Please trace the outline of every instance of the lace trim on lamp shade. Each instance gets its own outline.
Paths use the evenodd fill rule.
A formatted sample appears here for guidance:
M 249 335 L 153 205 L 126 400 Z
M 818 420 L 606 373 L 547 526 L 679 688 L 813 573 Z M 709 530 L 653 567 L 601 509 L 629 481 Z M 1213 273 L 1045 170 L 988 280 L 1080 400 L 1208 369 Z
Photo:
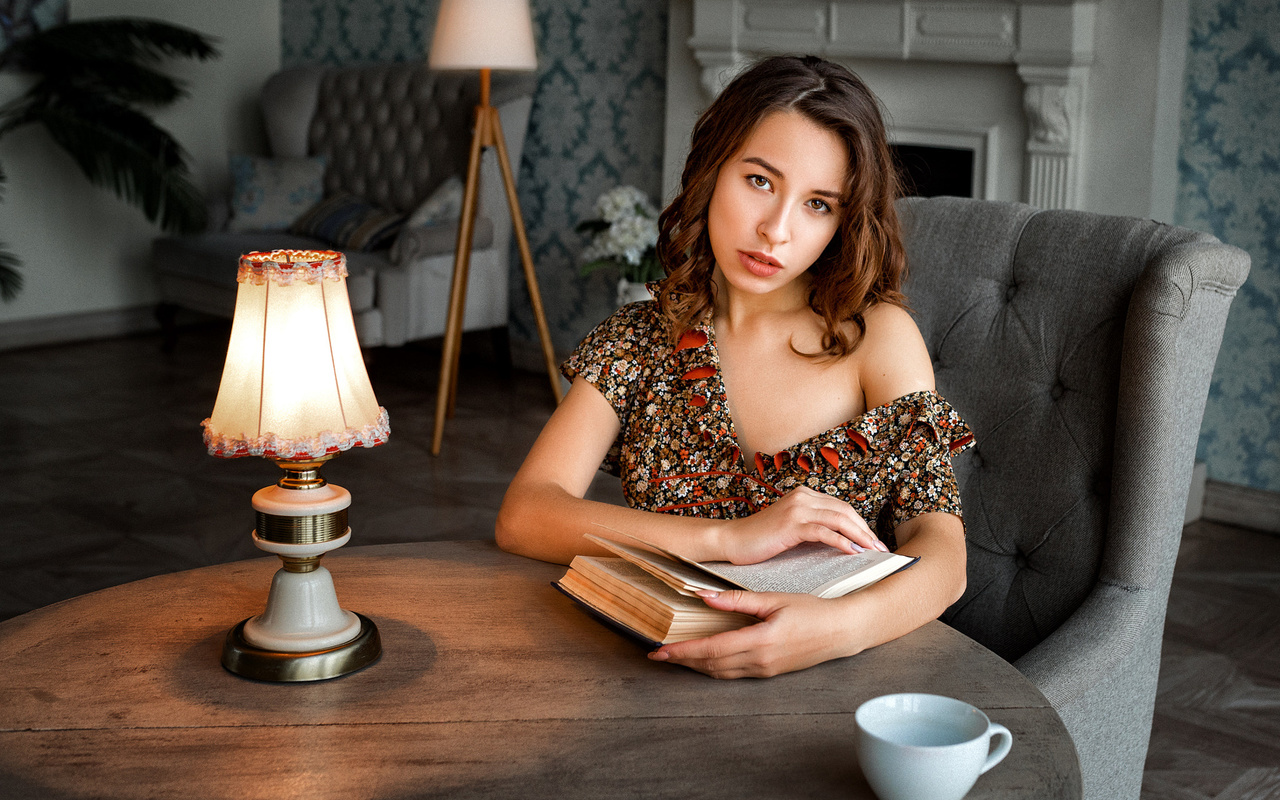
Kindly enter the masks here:
M 342 252 L 315 250 L 276 250 L 267 252 L 248 253 L 240 258 L 237 282 L 261 285 L 269 281 L 278 285 L 291 285 L 296 279 L 312 284 L 324 279 L 337 281 L 347 277 L 346 257 Z
M 371 448 L 385 443 L 389 437 L 389 417 L 385 408 L 379 407 L 379 416 L 374 422 L 361 428 L 349 428 L 340 432 L 324 431 L 311 438 L 294 440 L 271 433 L 252 438 L 226 435 L 212 431 L 210 427 L 211 419 L 207 419 L 202 422 L 204 442 L 210 455 L 225 458 L 233 458 L 253 456 L 287 460 L 303 461 L 334 454 L 357 447 Z

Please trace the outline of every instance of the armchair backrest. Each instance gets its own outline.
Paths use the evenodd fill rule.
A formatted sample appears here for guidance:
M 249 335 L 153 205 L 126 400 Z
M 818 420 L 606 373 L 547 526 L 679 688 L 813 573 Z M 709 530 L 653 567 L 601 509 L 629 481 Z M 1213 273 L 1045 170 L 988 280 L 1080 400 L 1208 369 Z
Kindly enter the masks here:
M 1249 256 L 1205 234 L 1143 220 L 1069 211 L 1041 211 L 1019 204 L 947 198 L 900 200 L 910 270 L 906 290 L 932 357 L 939 391 L 965 416 L 975 433 L 976 447 L 955 461 L 966 521 L 968 586 L 942 619 L 1011 661 L 1039 688 L 1061 716 L 1077 747 L 1086 800 L 1139 799 L 1157 684 L 1164 619 L 1201 420 L 1230 302 L 1248 274 Z
M 1101 582 L 1120 591 L 1156 590 L 1161 625 L 1208 385 L 1231 295 L 1247 273 L 1248 256 L 1205 234 L 1143 220 L 1069 211 L 1042 211 L 1020 204 L 937 198 L 901 200 L 909 262 L 908 297 L 933 358 L 938 389 L 961 412 L 975 432 L 976 448 L 955 463 L 964 506 L 968 548 L 968 589 L 943 619 L 1012 662 L 1017 660 L 1061 626 Z M 1193 294 L 1215 280 L 1197 260 L 1208 249 L 1227 257 L 1221 295 L 1189 308 Z
M 410 213 L 448 177 L 464 173 L 479 90 L 478 71 L 432 71 L 421 61 L 337 67 L 309 65 L 287 69 L 273 75 L 263 87 L 261 102 L 272 154 L 278 157 L 326 156 L 325 195 L 346 191 L 384 208 Z M 533 79 L 530 75 L 502 73 L 494 76 L 491 102 L 501 108 L 507 100 L 532 94 Z M 523 142 L 523 117 L 516 143 Z M 518 170 L 519 148 L 511 155 Z

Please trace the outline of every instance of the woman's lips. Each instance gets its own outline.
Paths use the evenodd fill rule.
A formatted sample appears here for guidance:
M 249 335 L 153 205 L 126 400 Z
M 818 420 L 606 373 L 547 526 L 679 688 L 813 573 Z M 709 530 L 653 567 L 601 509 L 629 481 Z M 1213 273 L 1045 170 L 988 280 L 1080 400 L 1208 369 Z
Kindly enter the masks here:
M 782 269 L 781 265 L 763 253 L 739 251 L 739 259 L 745 269 L 754 275 L 764 278 L 771 277 Z

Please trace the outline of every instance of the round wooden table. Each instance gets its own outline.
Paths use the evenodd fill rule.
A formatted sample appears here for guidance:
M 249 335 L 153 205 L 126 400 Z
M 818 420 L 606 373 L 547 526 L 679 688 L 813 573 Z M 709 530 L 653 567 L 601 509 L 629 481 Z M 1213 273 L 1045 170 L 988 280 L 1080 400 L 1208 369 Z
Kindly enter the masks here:
M 237 622 L 261 611 L 277 560 L 264 558 L 155 577 L 83 596 L 0 622 L 0 798 L 129 798 L 198 796 L 216 798 L 585 797 L 872 798 L 856 763 L 853 712 L 867 698 L 892 692 L 921 691 L 953 696 L 976 705 L 1013 731 L 1015 745 L 1006 760 L 980 779 L 968 798 L 1080 798 L 1081 778 L 1075 750 L 1062 722 L 1042 695 L 1008 663 L 940 622 L 858 656 L 767 680 L 716 681 L 678 666 L 647 661 L 641 647 L 595 622 L 549 585 L 565 568 L 505 554 L 488 542 L 443 542 L 351 548 L 327 556 L 343 606 L 371 617 L 380 628 L 385 654 L 370 667 L 342 678 L 318 683 L 274 684 L 243 679 L 225 671 L 218 662 L 225 634 Z

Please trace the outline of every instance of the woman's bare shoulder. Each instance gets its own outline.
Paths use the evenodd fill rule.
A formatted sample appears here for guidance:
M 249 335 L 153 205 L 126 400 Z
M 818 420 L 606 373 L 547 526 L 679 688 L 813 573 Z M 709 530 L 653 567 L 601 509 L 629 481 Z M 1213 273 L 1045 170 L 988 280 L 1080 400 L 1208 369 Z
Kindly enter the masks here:
M 867 326 L 867 337 L 874 335 L 894 337 L 899 336 L 911 336 L 919 338 L 919 332 L 915 322 L 909 311 L 901 306 L 891 303 L 882 302 L 872 306 L 863 313 L 863 319 Z
M 880 303 L 863 314 L 866 331 L 858 350 L 857 367 L 868 409 L 910 393 L 934 389 L 932 362 L 923 338 L 911 314 L 905 309 L 894 304 Z

